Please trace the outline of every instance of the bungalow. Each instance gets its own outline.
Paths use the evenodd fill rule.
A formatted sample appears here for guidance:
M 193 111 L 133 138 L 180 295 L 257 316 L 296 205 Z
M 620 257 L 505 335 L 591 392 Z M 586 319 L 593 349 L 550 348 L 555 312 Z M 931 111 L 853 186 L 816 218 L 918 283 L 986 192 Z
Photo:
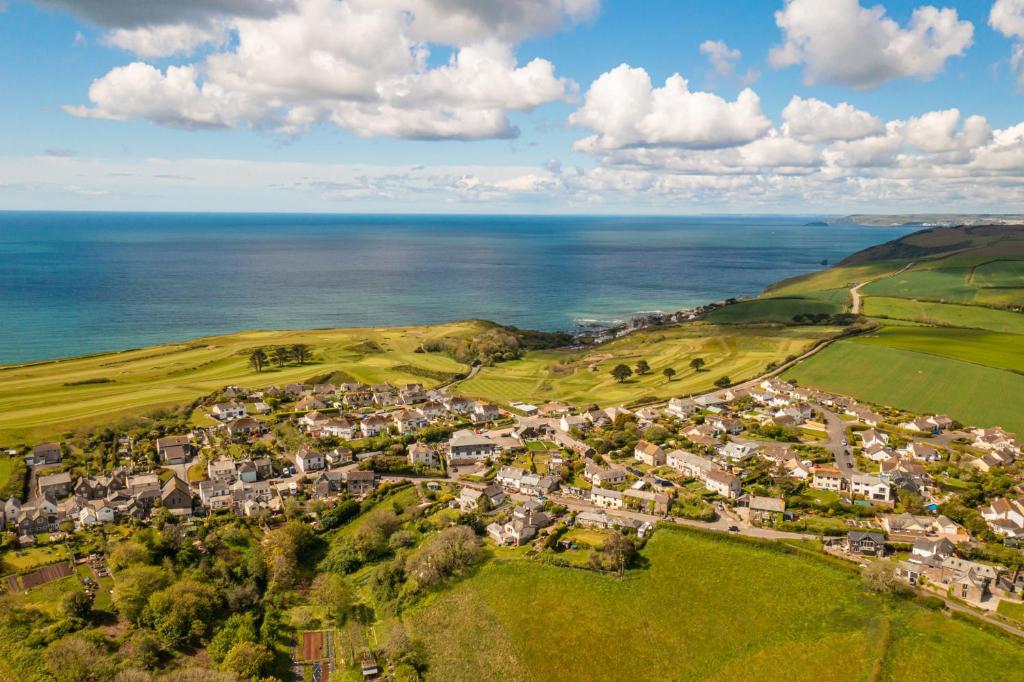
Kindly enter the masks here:
M 666 457 L 662 448 L 656 444 L 641 440 L 636 445 L 634 451 L 634 459 L 650 466 L 663 466 L 666 462 Z
M 888 483 L 884 481 L 879 477 L 867 474 L 856 473 L 851 476 L 850 483 L 850 490 L 852 494 L 860 495 L 873 502 L 888 503 L 892 501 L 891 489 Z
M 236 401 L 231 401 L 224 403 L 218 403 L 213 406 L 210 411 L 211 416 L 216 419 L 224 422 L 242 418 L 246 413 L 244 404 Z
M 879 462 L 886 462 L 891 460 L 895 455 L 883 445 L 876 442 L 866 447 L 863 450 L 863 455 L 872 461 Z
M 743 443 L 729 442 L 718 449 L 718 453 L 722 458 L 731 462 L 743 462 L 752 457 L 757 452 L 757 446 L 752 444 Z
M 32 464 L 36 465 L 43 464 L 56 464 L 62 462 L 62 451 L 61 444 L 56 442 L 44 442 L 34 446 L 32 450 Z
M 575 524 L 580 527 L 587 528 L 607 529 L 613 527 L 613 522 L 605 512 L 601 511 L 581 511 L 576 515 Z
M 993 532 L 999 535 L 1012 538 L 1024 537 L 1024 499 L 1016 499 L 998 498 L 989 505 L 981 510 L 981 514 Z
M 493 456 L 497 453 L 497 444 L 485 435 L 478 435 L 469 430 L 461 430 L 453 434 L 449 441 L 449 463 L 463 463 L 478 462 Z
M 422 465 L 426 467 L 437 467 L 439 464 L 439 458 L 435 449 L 424 443 L 417 443 L 410 445 L 407 449 L 407 456 L 409 464 L 414 465 Z
M 426 401 L 416 409 L 418 413 L 428 420 L 435 420 L 445 416 L 446 410 L 442 403 L 435 401 Z
M 884 446 L 888 445 L 889 437 L 885 434 L 872 429 L 868 429 L 860 433 L 860 437 L 862 442 L 862 447 L 866 449 L 873 446 Z
M 614 490 L 599 488 L 593 488 L 590 492 L 590 502 L 596 506 L 604 508 L 621 509 L 624 505 L 623 493 Z
M 295 455 L 295 462 L 296 466 L 300 472 L 305 473 L 319 470 L 324 468 L 325 464 L 324 454 L 313 450 L 307 446 L 303 445 L 298 450 Z
M 762 457 L 778 465 L 783 465 L 786 461 L 792 457 L 792 449 L 787 445 L 779 445 L 771 444 L 764 447 L 761 452 Z
M 698 409 L 697 405 L 692 398 L 671 398 L 665 411 L 672 416 L 685 419 L 691 417 Z
M 828 466 L 816 466 L 813 470 L 813 478 L 811 483 L 811 487 L 822 490 L 841 491 L 845 488 L 845 480 L 839 470 L 834 467 Z
M 373 395 L 371 392 L 363 390 L 356 390 L 351 392 L 346 393 L 344 397 L 344 402 L 351 407 L 356 408 L 370 407 L 373 403 Z
M 230 437 L 233 438 L 243 436 L 257 435 L 262 433 L 264 429 L 263 423 L 251 417 L 244 417 L 230 421 L 225 427 Z
M 313 394 L 317 396 L 324 397 L 334 396 L 337 392 L 337 387 L 330 383 L 324 383 L 320 384 L 313 384 L 312 389 Z
M 562 415 L 559 421 L 559 429 L 564 432 L 568 432 L 574 429 L 585 431 L 589 429 L 590 423 L 585 416 L 577 415 L 568 415 Z
M 158 458 L 165 464 L 173 465 L 186 463 L 191 460 L 195 452 L 194 447 L 188 436 L 181 435 L 177 436 L 167 436 L 156 440 L 156 447 Z
M 784 519 L 786 506 L 784 498 L 759 496 L 751 496 L 748 501 L 747 505 L 749 512 L 749 521 L 762 523 L 766 522 L 773 523 Z
M 741 491 L 741 482 L 739 478 L 731 473 L 715 469 L 708 471 L 704 479 L 704 484 L 707 489 L 720 495 L 728 499 L 734 499 L 738 497 Z
M 857 554 L 867 556 L 882 556 L 885 552 L 885 537 L 882 533 L 867 531 L 849 531 L 846 540 L 846 551 L 852 554 Z
M 555 431 L 552 435 L 552 439 L 561 446 L 583 457 L 593 457 L 595 453 L 595 449 L 582 441 L 577 440 L 567 434 L 560 431 Z
M 378 415 L 371 415 L 360 421 L 360 431 L 364 437 L 374 437 L 378 435 L 387 428 L 388 420 L 382 416 Z
M 572 407 L 564 403 L 556 401 L 552 401 L 543 404 L 538 408 L 541 415 L 550 417 L 557 416 L 570 412 Z
M 352 470 L 344 471 L 344 478 L 347 490 L 351 494 L 355 496 L 363 495 L 372 492 L 376 486 L 376 478 L 374 472 L 370 471 Z
M 409 435 L 429 425 L 429 421 L 422 415 L 416 412 L 408 410 L 403 410 L 393 414 L 392 419 L 398 432 L 403 435 Z
M 592 463 L 587 463 L 584 469 L 584 477 L 595 486 L 600 487 L 608 485 L 614 485 L 625 482 L 628 473 L 623 469 L 616 467 L 602 467 Z
M 693 399 L 698 408 L 707 409 L 719 409 L 726 404 L 725 400 L 717 396 L 710 394 L 699 396 Z
M 485 422 L 497 420 L 501 417 L 501 411 L 495 404 L 480 401 L 475 404 L 472 411 L 472 415 L 475 422 Z
M 795 457 L 792 457 L 783 463 L 782 468 L 786 475 L 801 480 L 806 480 L 812 477 L 813 473 L 813 467 L 809 464 Z
M 952 555 L 956 549 L 955 545 L 946 538 L 935 539 L 923 538 L 919 538 L 913 543 L 911 555 L 908 560 L 917 563 L 922 563 L 926 560 L 935 557 L 943 559 Z
M 905 422 L 900 423 L 898 428 L 911 431 L 916 431 L 924 433 L 932 433 L 937 434 L 939 431 L 938 427 L 927 418 L 921 417 Z
M 257 414 L 266 415 L 271 413 L 272 409 L 268 404 L 262 401 L 255 401 L 251 406 L 252 411 Z
M 312 395 L 307 395 L 294 404 L 293 411 L 299 411 L 304 412 L 308 411 L 321 410 L 326 408 L 327 404 L 323 401 Z
M 941 458 L 939 450 L 932 445 L 918 441 L 914 441 L 905 448 L 906 454 L 919 461 L 932 462 L 939 461 Z
M 161 506 L 169 511 L 172 515 L 179 516 L 187 516 L 192 514 L 193 498 L 189 485 L 175 474 L 164 485 L 161 492 Z
M 505 494 L 499 486 L 492 485 L 482 490 L 465 487 L 461 490 L 457 503 L 461 511 L 465 512 L 480 511 L 487 511 L 496 507 L 505 501 Z

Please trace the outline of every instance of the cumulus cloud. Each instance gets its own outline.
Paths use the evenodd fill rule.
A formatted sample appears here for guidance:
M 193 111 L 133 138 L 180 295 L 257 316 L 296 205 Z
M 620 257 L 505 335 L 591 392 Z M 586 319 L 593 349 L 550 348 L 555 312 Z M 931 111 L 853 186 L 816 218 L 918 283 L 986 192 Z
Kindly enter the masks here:
M 869 8 L 862 7 L 858 0 L 787 0 L 785 7 L 775 13 L 776 23 L 783 33 L 784 41 L 770 51 L 769 62 L 777 68 L 804 64 L 804 81 L 809 84 L 836 83 L 862 89 L 873 89 L 888 81 L 906 77 L 929 78 L 940 72 L 949 58 L 962 55 L 973 42 L 973 23 L 959 18 L 956 10 L 924 6 L 916 8 L 905 28 L 887 16 L 881 5 Z
M 736 67 L 742 56 L 741 50 L 731 48 L 722 40 L 705 40 L 699 47 L 701 53 L 707 57 L 714 73 L 718 76 L 726 78 L 736 78 L 739 83 L 744 86 L 752 84 L 759 78 L 760 73 L 753 68 L 749 69 L 743 74 L 737 77 Z
M 1011 49 L 1010 64 L 1011 70 L 1016 74 L 1020 84 L 1024 87 L 1024 0 L 997 0 L 990 11 L 989 23 L 991 27 L 1006 37 L 1018 39 Z
M 622 148 L 668 146 L 703 149 L 733 146 L 754 140 L 766 133 L 772 124 L 761 111 L 759 96 L 750 89 L 743 89 L 732 103 L 713 93 L 690 90 L 686 79 L 678 74 L 669 77 L 663 87 L 653 87 L 650 77 L 644 69 L 623 64 L 597 78 L 586 93 L 584 104 L 568 118 L 571 125 L 595 131 L 593 135 L 578 141 L 574 146 L 577 150 L 589 152 Z
M 787 135 L 804 142 L 816 143 L 840 140 L 853 140 L 884 132 L 884 126 L 881 119 L 844 102 L 834 106 L 814 98 L 804 99 L 795 95 L 782 112 L 783 128 Z
M 89 89 L 90 106 L 67 106 L 73 115 L 117 119 L 141 119 L 181 128 L 253 126 L 273 128 L 293 135 L 321 122 L 330 122 L 364 136 L 382 135 L 416 139 L 472 139 L 513 137 L 519 132 L 508 120 L 509 112 L 528 111 L 546 103 L 569 98 L 576 90 L 575 82 L 556 76 L 553 63 L 540 57 L 520 66 L 516 59 L 514 41 L 533 33 L 557 29 L 564 22 L 583 20 L 597 10 L 596 0 L 537 0 L 500 7 L 463 0 L 296 0 L 291 9 L 277 8 L 273 15 L 239 16 L 197 24 L 179 23 L 115 29 L 107 40 L 145 56 L 188 51 L 205 42 L 220 45 L 200 62 L 159 69 L 142 61 L 116 68 L 95 81 Z M 449 63 L 433 67 L 427 64 L 432 44 L 452 46 Z

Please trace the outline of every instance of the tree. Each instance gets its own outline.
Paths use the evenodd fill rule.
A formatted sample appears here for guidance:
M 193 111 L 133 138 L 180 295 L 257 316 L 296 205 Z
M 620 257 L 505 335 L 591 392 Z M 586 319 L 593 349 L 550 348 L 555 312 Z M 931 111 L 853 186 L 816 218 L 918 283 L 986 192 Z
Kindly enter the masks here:
M 249 356 L 249 364 L 259 373 L 268 362 L 268 357 L 266 352 L 261 348 L 255 348 Z
M 113 678 L 114 670 L 112 658 L 96 644 L 83 637 L 74 636 L 55 641 L 47 647 L 45 655 L 47 666 L 54 679 L 60 682 L 104 682 Z
M 617 533 L 608 538 L 601 551 L 606 555 L 608 562 L 612 568 L 618 571 L 620 577 L 624 574 L 624 570 L 632 561 L 636 553 L 636 548 L 633 542 L 629 538 Z
M 67 616 L 78 618 L 87 619 L 91 613 L 94 599 L 93 595 L 81 590 L 75 590 L 66 594 L 61 601 L 62 609 Z
M 242 641 L 235 645 L 226 656 L 221 666 L 223 670 L 233 672 L 242 680 L 250 680 L 262 676 L 269 668 L 273 661 L 273 656 L 265 645 Z
M 704 359 L 699 357 L 695 357 L 689 363 L 691 368 L 693 368 L 695 372 L 700 372 L 706 363 Z
M 650 367 L 647 361 L 642 359 L 637 362 L 636 367 L 636 374 L 640 375 L 644 375 L 650 372 Z
M 310 359 L 311 353 L 311 348 L 306 344 L 294 344 L 291 348 L 291 356 L 300 364 L 305 364 Z
M 890 593 L 898 591 L 900 586 L 897 574 L 897 568 L 895 563 L 891 561 L 881 560 L 877 560 L 872 562 L 864 569 L 863 576 L 865 583 L 871 590 L 881 593 Z
M 634 373 L 626 364 L 620 364 L 611 369 L 611 375 L 615 378 L 617 382 L 622 383 L 626 381 Z
M 353 595 L 351 590 L 340 575 L 332 573 L 319 574 L 312 584 L 311 594 L 316 603 L 324 608 L 336 625 L 340 626 L 344 624 L 353 605 Z
M 291 362 L 292 358 L 291 350 L 287 347 L 283 346 L 279 346 L 273 350 L 272 355 L 273 363 L 279 366 L 283 366 Z
M 725 388 L 731 385 L 731 379 L 727 375 L 719 378 L 714 382 L 714 386 L 721 388 Z
M 122 616 L 134 623 L 138 622 L 146 605 L 148 599 L 151 594 L 166 587 L 169 581 L 167 574 L 160 567 L 152 566 L 132 566 L 118 573 L 118 577 L 113 592 L 113 602 Z
M 667 381 L 672 381 L 677 371 L 670 367 L 666 367 L 662 372 L 665 377 Z

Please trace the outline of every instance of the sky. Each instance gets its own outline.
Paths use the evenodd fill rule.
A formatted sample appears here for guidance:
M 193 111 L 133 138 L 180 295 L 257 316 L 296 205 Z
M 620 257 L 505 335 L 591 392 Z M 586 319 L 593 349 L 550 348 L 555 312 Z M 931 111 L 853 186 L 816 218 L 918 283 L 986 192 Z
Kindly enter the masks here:
M 925 212 L 1022 212 L 1024 189 L 1024 0 L 949 0 L 935 4 L 886 0 L 877 4 L 855 0 L 504 0 L 0 0 L 0 210 L 54 210 L 658 214 L 747 213 L 819 214 Z

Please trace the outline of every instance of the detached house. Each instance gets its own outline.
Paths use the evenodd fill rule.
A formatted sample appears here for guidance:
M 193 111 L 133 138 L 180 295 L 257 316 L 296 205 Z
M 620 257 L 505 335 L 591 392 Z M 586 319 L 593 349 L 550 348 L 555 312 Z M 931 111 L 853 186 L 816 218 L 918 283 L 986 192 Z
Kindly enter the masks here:
M 479 435 L 467 430 L 459 430 L 449 439 L 449 462 L 454 463 L 467 463 L 478 462 L 495 455 L 498 449 L 497 444 L 485 435 Z
M 195 453 L 195 449 L 188 436 L 181 435 L 177 436 L 169 436 L 157 439 L 156 444 L 157 455 L 162 462 L 169 465 L 184 464 L 191 460 Z
M 907 454 L 917 460 L 928 462 L 935 462 L 941 459 L 940 453 L 938 449 L 931 445 L 923 442 L 916 441 L 908 445 L 906 449 Z
M 364 437 L 373 437 L 378 435 L 388 427 L 388 420 L 382 416 L 376 415 L 372 415 L 360 421 L 360 431 Z
M 882 503 L 890 503 L 892 500 L 891 489 L 888 483 L 876 476 L 858 473 L 851 476 L 850 483 L 850 492 L 856 495 L 861 495 L 873 502 Z
M 393 421 L 399 433 L 403 435 L 409 435 L 429 425 L 429 421 L 422 415 L 414 411 L 407 410 L 403 410 L 393 414 Z
M 422 465 L 428 467 L 437 467 L 439 464 L 439 457 L 435 449 L 424 443 L 414 443 L 407 448 L 407 455 L 409 464 L 414 465 Z
M 54 442 L 44 442 L 33 447 L 32 452 L 32 464 L 36 465 L 45 464 L 56 464 L 62 462 L 62 449 L 60 443 Z
M 704 484 L 707 489 L 720 495 L 728 499 L 735 499 L 741 494 L 741 482 L 739 478 L 731 473 L 715 469 L 708 471 L 704 479 Z
M 324 454 L 313 450 L 307 446 L 303 446 L 296 452 L 295 459 L 296 466 L 300 472 L 305 473 L 319 470 L 324 468 L 325 464 Z
M 829 490 L 839 492 L 845 488 L 845 480 L 839 470 L 834 467 L 828 466 L 816 466 L 813 471 L 813 477 L 811 487 L 823 490 Z
M 376 486 L 376 477 L 373 471 L 348 470 L 344 472 L 344 478 L 346 487 L 349 493 L 355 496 L 360 496 L 372 492 Z
M 673 416 L 685 419 L 691 417 L 698 409 L 697 405 L 691 398 L 671 398 L 665 411 Z
M 645 441 L 639 441 L 635 447 L 634 452 L 634 459 L 650 466 L 663 466 L 666 462 L 666 456 L 662 448 L 656 444 Z
M 186 482 L 175 475 L 170 478 L 164 485 L 161 492 L 161 506 L 168 510 L 172 515 L 179 516 L 187 516 L 192 514 L 193 498 L 191 490 Z
M 224 403 L 214 404 L 210 411 L 211 416 L 220 421 L 228 421 L 243 418 L 246 413 L 244 404 L 235 401 Z

